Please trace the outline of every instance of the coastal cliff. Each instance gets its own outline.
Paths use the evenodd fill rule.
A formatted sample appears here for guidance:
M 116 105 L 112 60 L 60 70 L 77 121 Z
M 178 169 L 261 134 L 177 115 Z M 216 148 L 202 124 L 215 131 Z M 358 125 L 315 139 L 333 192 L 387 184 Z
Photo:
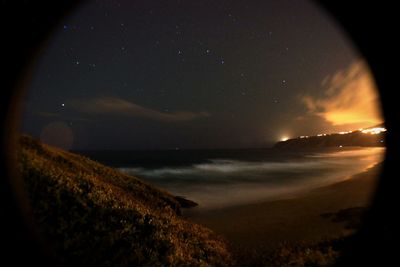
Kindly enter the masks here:
M 308 148 L 338 147 L 348 147 L 352 146 L 367 147 L 382 147 L 386 146 L 385 141 L 386 129 L 381 127 L 376 127 L 363 130 L 358 130 L 354 131 L 337 133 L 327 134 L 322 134 L 314 136 L 303 136 L 278 142 L 273 146 L 276 148 L 301 148 L 299 149 Z M 372 129 L 381 129 L 374 132 Z

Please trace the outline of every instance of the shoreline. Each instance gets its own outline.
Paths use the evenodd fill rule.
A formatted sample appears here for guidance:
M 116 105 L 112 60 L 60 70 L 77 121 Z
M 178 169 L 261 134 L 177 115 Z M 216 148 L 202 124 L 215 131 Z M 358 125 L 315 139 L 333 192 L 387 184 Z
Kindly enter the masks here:
M 355 231 L 346 229 L 346 221 L 338 222 L 328 218 L 323 214 L 336 213 L 342 210 L 359 207 L 368 207 L 377 183 L 381 168 L 379 163 L 364 171 L 354 175 L 345 180 L 295 195 L 291 195 L 284 199 L 267 201 L 251 204 L 246 204 L 210 210 L 203 210 L 196 208 L 184 211 L 184 217 L 190 221 L 203 225 L 225 238 L 234 251 L 246 254 L 255 252 L 264 254 L 272 251 L 283 243 L 308 242 L 315 242 L 347 235 Z

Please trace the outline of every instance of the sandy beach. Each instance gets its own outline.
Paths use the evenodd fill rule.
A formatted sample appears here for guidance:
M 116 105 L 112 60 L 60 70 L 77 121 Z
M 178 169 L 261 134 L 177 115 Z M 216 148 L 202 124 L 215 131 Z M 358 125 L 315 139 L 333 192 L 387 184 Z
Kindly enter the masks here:
M 233 250 L 245 255 L 249 253 L 263 254 L 271 251 L 284 242 L 315 242 L 348 234 L 351 230 L 345 229 L 346 222 L 334 222 L 329 218 L 320 215 L 328 213 L 336 213 L 341 210 L 356 207 L 367 207 L 373 194 L 380 170 L 380 165 L 376 165 L 364 172 L 355 175 L 342 182 L 312 190 L 297 196 L 291 196 L 285 199 L 231 207 L 204 211 L 198 208 L 186 211 L 185 216 L 190 220 L 206 226 L 227 239 Z

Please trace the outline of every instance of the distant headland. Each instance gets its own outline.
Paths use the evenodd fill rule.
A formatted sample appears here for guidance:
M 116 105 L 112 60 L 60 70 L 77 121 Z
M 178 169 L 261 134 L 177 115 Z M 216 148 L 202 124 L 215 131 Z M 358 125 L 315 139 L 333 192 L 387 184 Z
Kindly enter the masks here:
M 333 147 L 347 147 L 351 146 L 370 147 L 381 147 L 385 146 L 385 142 L 386 128 L 382 125 L 378 125 L 373 127 L 351 131 L 334 133 L 328 134 L 320 134 L 313 136 L 300 136 L 296 138 L 288 139 L 284 141 L 277 142 L 274 146 L 274 148 L 310 148 Z

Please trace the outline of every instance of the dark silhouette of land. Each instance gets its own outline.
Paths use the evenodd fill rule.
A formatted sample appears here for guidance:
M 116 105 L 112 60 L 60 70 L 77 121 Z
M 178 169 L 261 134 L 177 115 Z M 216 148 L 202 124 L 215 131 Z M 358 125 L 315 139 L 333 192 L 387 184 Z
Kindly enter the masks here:
M 283 141 L 278 142 L 273 146 L 276 148 L 312 148 L 335 147 L 348 147 L 352 146 L 367 147 L 382 147 L 386 146 L 385 141 L 386 132 L 384 131 L 375 134 L 373 133 L 366 133 L 360 130 L 350 132 L 342 133 L 337 133 L 314 136 L 304 136 Z M 376 127 L 382 127 L 381 125 Z

